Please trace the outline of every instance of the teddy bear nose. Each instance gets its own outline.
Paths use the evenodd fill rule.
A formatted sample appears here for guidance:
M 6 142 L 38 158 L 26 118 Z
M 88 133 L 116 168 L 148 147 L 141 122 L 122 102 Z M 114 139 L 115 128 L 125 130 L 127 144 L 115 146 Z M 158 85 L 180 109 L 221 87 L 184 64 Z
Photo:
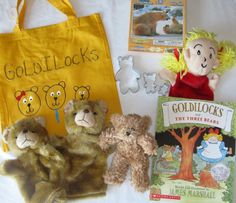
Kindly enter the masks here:
M 85 113 L 89 113 L 89 110 L 88 109 L 84 109 L 83 113 L 84 112 Z
M 204 57 L 204 61 L 205 63 L 207 59 Z
M 30 107 L 31 105 L 31 103 L 28 103 L 27 106 Z
M 130 132 L 126 132 L 126 134 L 128 137 L 131 133 Z
M 59 98 L 55 97 L 54 96 L 54 100 L 57 100 Z
M 24 128 L 23 133 L 27 133 L 28 131 L 29 130 L 25 129 Z

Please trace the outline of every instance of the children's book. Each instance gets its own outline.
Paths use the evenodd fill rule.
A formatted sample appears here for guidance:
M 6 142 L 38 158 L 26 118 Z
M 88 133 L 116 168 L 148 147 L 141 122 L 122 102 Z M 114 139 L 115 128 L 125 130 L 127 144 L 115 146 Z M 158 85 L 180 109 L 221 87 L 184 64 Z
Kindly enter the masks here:
M 172 52 L 173 48 L 182 48 L 185 36 L 186 26 L 186 0 L 131 0 L 130 26 L 129 39 L 129 50 L 134 51 L 157 52 Z
M 230 103 L 219 103 L 199 100 L 168 97 L 159 97 L 158 105 L 155 137 L 159 146 L 157 150 L 157 156 L 153 157 L 150 199 L 162 202 L 191 203 L 234 203 L 234 196 L 235 152 L 236 122 L 236 104 Z

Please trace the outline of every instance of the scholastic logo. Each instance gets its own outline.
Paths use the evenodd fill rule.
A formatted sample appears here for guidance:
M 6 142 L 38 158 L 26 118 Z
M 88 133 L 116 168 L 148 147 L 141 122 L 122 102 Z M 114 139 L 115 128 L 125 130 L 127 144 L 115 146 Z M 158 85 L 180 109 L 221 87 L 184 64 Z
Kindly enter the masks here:
M 234 110 L 228 107 L 221 105 L 208 102 L 198 101 L 174 101 L 170 102 L 166 102 L 162 104 L 163 113 L 164 119 L 164 126 L 167 127 L 173 124 L 183 124 L 190 123 L 197 124 L 195 123 L 218 127 L 225 130 L 226 132 L 230 132 L 231 130 L 231 124 L 233 116 Z
M 151 197 L 149 198 L 154 199 L 168 199 L 175 200 L 179 200 L 182 198 L 179 196 L 170 195 L 158 194 L 151 194 Z

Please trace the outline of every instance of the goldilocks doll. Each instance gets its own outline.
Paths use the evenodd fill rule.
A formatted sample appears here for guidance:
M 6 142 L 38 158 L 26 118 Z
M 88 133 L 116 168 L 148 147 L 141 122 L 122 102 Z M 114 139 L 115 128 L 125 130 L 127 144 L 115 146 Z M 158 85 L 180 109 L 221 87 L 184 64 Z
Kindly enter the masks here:
M 189 32 L 185 42 L 186 43 L 181 54 L 177 49 L 174 50 L 174 54 L 169 54 L 163 58 L 162 64 L 165 68 L 160 71 L 160 77 L 167 80 L 171 83 L 171 87 L 169 92 L 169 96 L 187 98 L 209 100 L 214 100 L 214 92 L 218 83 L 220 75 L 230 68 L 235 64 L 236 60 L 236 47 L 232 42 L 228 41 L 223 41 L 219 42 L 215 39 L 217 34 L 203 30 L 197 29 L 193 29 L 193 31 Z

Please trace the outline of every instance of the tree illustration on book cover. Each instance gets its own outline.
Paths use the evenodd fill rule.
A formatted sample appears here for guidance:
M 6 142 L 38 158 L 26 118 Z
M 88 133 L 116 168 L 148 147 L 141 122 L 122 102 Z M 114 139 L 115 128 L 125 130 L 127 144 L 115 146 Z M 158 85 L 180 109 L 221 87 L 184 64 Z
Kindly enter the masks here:
M 156 130 L 156 137 L 159 147 L 157 151 L 157 155 L 153 159 L 152 177 L 151 186 L 150 199 L 153 200 L 182 203 L 233 203 L 234 179 L 235 155 L 235 143 L 236 129 L 235 125 L 236 117 L 235 112 L 236 108 L 236 104 L 223 104 L 198 100 L 191 100 L 167 97 L 159 97 Z

